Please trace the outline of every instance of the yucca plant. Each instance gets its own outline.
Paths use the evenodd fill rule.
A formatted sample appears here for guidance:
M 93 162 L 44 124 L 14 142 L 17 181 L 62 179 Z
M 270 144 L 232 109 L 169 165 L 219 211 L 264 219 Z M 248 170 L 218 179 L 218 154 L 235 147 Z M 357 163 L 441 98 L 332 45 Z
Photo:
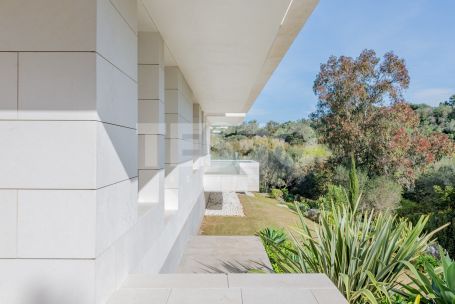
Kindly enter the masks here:
M 270 227 L 266 228 L 265 228 L 260 231 L 256 234 L 260 237 L 264 244 L 270 245 L 273 244 L 278 246 L 284 243 L 287 239 L 287 237 L 285 233 L 282 229 L 278 229 Z
M 378 299 L 386 300 L 386 303 L 393 303 L 389 296 L 391 290 L 398 285 L 405 266 L 402 261 L 413 261 L 418 256 L 423 253 L 437 231 L 426 234 L 423 231 L 429 216 L 422 216 L 415 225 L 408 221 L 397 217 L 389 213 L 376 213 L 372 211 L 359 212 L 358 208 L 362 195 L 358 191 L 355 181 L 351 181 L 351 194 L 346 191 L 347 201 L 354 197 L 356 201 L 345 204 L 332 203 L 330 208 L 321 211 L 319 223 L 310 228 L 304 218 L 303 214 L 299 211 L 300 225 L 291 235 L 293 242 L 293 249 L 282 250 L 279 246 L 275 246 L 271 249 L 277 257 L 277 265 L 282 272 L 312 272 L 325 273 L 345 296 L 350 303 L 378 303 Z M 356 174 L 350 174 L 351 178 L 355 178 Z
M 424 263 L 423 272 L 419 271 L 414 265 L 408 262 L 403 262 L 408 268 L 411 273 L 410 277 L 413 284 L 402 284 L 403 294 L 409 297 L 420 296 L 422 303 L 443 304 L 455 304 L 455 262 L 446 254 L 440 248 L 441 256 L 441 267 L 436 267 L 429 262 Z

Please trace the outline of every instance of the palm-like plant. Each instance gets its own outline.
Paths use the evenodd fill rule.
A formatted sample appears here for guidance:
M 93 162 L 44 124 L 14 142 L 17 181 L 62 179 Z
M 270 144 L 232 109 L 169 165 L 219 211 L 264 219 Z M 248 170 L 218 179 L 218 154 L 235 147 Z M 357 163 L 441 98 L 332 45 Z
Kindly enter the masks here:
M 400 219 L 390 213 L 375 213 L 371 211 L 359 212 L 358 208 L 362 194 L 346 193 L 347 199 L 356 197 L 356 201 L 345 204 L 332 203 L 330 208 L 321 211 L 319 223 L 310 228 L 304 219 L 303 214 L 299 212 L 301 226 L 292 233 L 293 248 L 284 250 L 278 246 L 271 247 L 277 257 L 277 265 L 284 272 L 315 272 L 324 273 L 334 282 L 350 303 L 377 303 L 377 298 L 385 298 L 386 302 L 390 302 L 389 293 L 399 282 L 405 266 L 401 261 L 413 261 L 416 257 L 424 252 L 436 231 L 426 234 L 422 233 L 428 220 L 428 216 L 422 216 L 415 225 L 404 219 Z M 351 188 L 357 189 L 355 181 L 351 181 Z M 355 178 L 355 174 L 350 175 Z
M 411 297 L 420 296 L 423 303 L 448 304 L 455 304 L 455 262 L 451 260 L 449 256 L 445 254 L 441 254 L 442 258 L 440 267 L 436 267 L 429 263 L 428 262 L 423 265 L 424 272 L 418 271 L 415 266 L 408 262 L 403 262 L 412 274 L 411 279 L 413 284 L 402 284 L 402 287 L 406 296 Z

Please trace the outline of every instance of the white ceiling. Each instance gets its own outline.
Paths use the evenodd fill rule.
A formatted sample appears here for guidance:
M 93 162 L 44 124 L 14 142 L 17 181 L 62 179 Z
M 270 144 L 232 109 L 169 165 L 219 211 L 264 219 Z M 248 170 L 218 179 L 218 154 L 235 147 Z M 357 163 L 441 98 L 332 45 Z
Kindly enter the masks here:
M 178 65 L 193 91 L 196 98 L 206 113 L 247 112 L 275 68 L 286 52 L 296 35 L 316 4 L 318 0 L 142 0 L 147 12 L 139 13 L 140 29 L 154 29 L 160 32 L 168 48 L 165 52 L 166 65 Z M 147 23 L 142 13 L 152 18 L 153 24 Z

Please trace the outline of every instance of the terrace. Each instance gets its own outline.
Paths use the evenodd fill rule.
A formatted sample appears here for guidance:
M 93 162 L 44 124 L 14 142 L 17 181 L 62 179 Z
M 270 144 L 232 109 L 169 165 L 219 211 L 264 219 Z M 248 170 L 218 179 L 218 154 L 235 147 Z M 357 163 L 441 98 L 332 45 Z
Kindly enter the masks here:
M 317 0 L 239 0 L 217 1 L 179 0 L 82 0 L 74 1 L 46 0 L 30 1 L 2 0 L 0 6 L 0 196 L 0 303 L 17 304 L 63 304 L 224 303 L 344 303 L 344 299 L 327 277 L 320 274 L 283 275 L 267 274 L 177 274 L 200 229 L 205 209 L 205 191 L 255 192 L 259 190 L 259 164 L 252 161 L 210 161 L 210 127 L 240 123 L 317 4 Z M 208 238 L 198 253 L 204 257 L 224 241 L 213 242 Z M 233 255 L 242 255 L 244 248 L 238 248 Z M 244 246 L 257 249 L 257 241 Z M 228 252 L 224 246 L 218 252 Z

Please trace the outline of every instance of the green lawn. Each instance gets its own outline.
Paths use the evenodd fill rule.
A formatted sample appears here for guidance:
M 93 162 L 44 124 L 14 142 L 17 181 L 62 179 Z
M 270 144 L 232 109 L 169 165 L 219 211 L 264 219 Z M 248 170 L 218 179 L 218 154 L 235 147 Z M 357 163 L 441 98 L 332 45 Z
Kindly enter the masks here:
M 250 197 L 239 193 L 239 197 L 244 209 L 245 217 L 227 217 L 215 216 L 205 217 L 201 227 L 201 235 L 254 235 L 260 230 L 266 227 L 284 228 L 290 230 L 297 225 L 299 220 L 297 215 L 274 199 L 268 198 L 258 194 L 254 197 Z M 313 221 L 307 220 L 307 224 L 314 225 Z

